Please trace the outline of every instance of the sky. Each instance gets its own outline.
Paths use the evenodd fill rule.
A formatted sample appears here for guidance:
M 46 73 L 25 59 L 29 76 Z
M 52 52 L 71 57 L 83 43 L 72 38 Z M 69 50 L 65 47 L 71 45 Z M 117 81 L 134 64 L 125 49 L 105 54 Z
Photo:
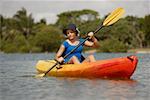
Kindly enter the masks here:
M 57 15 L 63 12 L 68 11 L 74 10 L 91 9 L 97 11 L 100 15 L 100 17 L 102 17 L 109 13 L 116 8 L 121 7 L 123 7 L 124 8 L 126 12 L 124 16 L 130 15 L 139 17 L 143 17 L 148 14 L 150 14 L 150 0 L 0 0 L 0 14 L 1 14 L 6 17 L 11 17 L 19 10 L 24 7 L 27 10 L 28 14 L 32 13 L 32 15 L 36 22 L 43 18 L 47 19 L 47 23 L 51 23 L 51 24 L 55 23 L 58 18 L 57 19 Z

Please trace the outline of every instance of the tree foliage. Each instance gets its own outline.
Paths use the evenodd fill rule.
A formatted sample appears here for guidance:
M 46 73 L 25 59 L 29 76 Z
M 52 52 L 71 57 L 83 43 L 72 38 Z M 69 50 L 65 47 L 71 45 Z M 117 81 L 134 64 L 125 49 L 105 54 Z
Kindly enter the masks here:
M 58 19 L 56 23 L 57 26 L 61 29 L 65 28 L 69 23 L 73 23 L 78 25 L 78 26 L 82 25 L 82 24 L 87 22 L 96 20 L 99 16 L 98 12 L 92 10 L 86 9 L 78 11 L 70 11 L 61 13 L 58 15 Z
M 32 14 L 27 15 L 27 12 L 25 8 L 21 8 L 23 9 L 18 11 L 17 12 L 13 17 L 14 21 L 15 19 L 16 24 L 14 25 L 16 25 L 16 29 L 22 33 L 27 40 L 28 38 L 28 36 L 32 33 L 32 29 L 34 25 L 34 19 L 32 18 Z
M 93 31 L 98 27 L 107 16 L 108 14 L 105 17 L 101 18 L 99 13 L 93 10 L 88 9 L 69 11 L 58 14 L 58 19 L 56 23 L 47 25 L 46 19 L 42 19 L 38 22 L 34 22 L 34 18 L 33 18 L 31 13 L 28 13 L 26 9 L 22 8 L 15 13 L 13 17 L 9 18 L 5 17 L 2 15 L 0 15 L 0 51 L 8 53 L 11 52 L 54 52 L 57 50 L 64 39 L 64 37 L 62 33 L 62 29 L 66 27 L 69 23 L 73 23 L 77 25 L 80 31 L 81 38 L 82 37 L 86 36 L 86 33 Z M 150 15 L 145 15 L 145 17 L 141 17 L 141 18 L 133 16 L 125 16 L 127 17 L 121 19 L 113 25 L 111 26 L 105 27 L 99 31 L 96 35 L 100 42 L 101 47 L 99 49 L 100 52 L 125 52 L 129 49 L 134 48 L 149 48 L 150 46 Z

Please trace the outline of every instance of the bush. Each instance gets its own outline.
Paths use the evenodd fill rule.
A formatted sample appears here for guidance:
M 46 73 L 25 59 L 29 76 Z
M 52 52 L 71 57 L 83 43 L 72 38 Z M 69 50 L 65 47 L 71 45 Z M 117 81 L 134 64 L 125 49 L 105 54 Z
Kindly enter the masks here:
M 58 29 L 58 28 L 51 26 L 46 26 L 42 28 L 39 30 L 39 33 L 38 31 L 33 39 L 35 44 L 33 44 L 37 47 L 41 48 L 41 51 L 44 52 L 46 51 L 51 52 L 56 51 L 57 48 L 58 50 L 58 46 L 59 48 L 61 42 L 63 38 L 62 37 L 61 30 Z
M 4 42 L 3 47 L 3 51 L 7 53 L 23 52 L 29 52 L 30 50 L 29 44 L 27 40 L 25 39 L 23 35 L 19 34 L 21 35 L 16 35 L 13 40 L 8 40 Z
M 100 52 L 127 52 L 127 46 L 121 42 L 115 39 L 113 39 L 107 40 L 109 39 L 105 40 L 101 42 L 100 43 L 100 50 L 99 48 Z
M 7 44 L 3 46 L 3 51 L 6 53 L 16 53 L 14 52 L 18 51 L 18 49 L 15 44 L 11 43 L 6 43 L 8 44 L 4 43 Z
M 42 48 L 38 47 L 32 47 L 30 51 L 31 52 L 33 52 L 36 53 L 34 52 L 38 53 L 42 51 Z

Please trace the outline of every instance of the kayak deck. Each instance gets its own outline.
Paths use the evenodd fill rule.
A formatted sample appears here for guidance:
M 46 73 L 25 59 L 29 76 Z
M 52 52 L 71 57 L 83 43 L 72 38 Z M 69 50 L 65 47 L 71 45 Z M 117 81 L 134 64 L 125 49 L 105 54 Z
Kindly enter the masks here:
M 90 62 L 78 64 L 72 64 L 58 65 L 58 67 L 63 67 L 59 69 L 56 68 L 57 66 L 50 71 L 47 75 L 48 76 L 65 77 L 79 77 L 96 78 L 118 78 L 129 79 L 131 77 L 135 70 L 138 62 L 138 60 L 136 56 L 130 56 L 126 57 L 123 57 L 110 59 L 104 60 L 99 60 L 95 62 Z M 36 66 L 36 70 L 37 68 L 38 73 L 44 73 L 56 63 L 54 60 L 42 60 L 38 61 L 38 62 Z

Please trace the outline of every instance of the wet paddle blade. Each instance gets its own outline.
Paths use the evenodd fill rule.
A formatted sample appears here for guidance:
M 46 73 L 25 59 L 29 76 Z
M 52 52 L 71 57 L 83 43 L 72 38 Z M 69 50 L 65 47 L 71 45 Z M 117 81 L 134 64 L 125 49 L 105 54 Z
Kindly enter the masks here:
M 36 78 L 41 78 L 45 76 L 45 73 L 41 73 L 43 74 L 39 74 L 34 77 Z
M 103 25 L 104 26 L 108 26 L 113 24 L 119 20 L 123 15 L 125 12 L 126 11 L 122 8 L 118 8 L 116 9 L 104 20 Z

